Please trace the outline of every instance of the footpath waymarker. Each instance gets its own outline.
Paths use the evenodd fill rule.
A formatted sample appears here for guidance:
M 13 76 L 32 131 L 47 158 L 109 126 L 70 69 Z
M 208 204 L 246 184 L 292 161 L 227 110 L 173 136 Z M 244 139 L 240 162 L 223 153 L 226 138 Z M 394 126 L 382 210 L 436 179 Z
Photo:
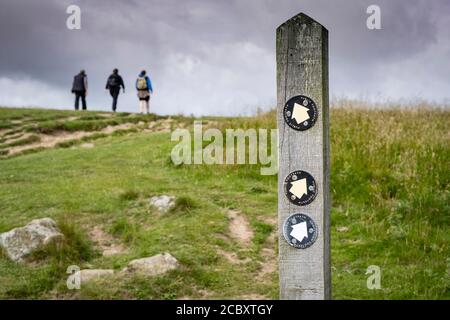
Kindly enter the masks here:
M 283 228 L 283 234 L 286 241 L 293 247 L 298 248 L 304 249 L 312 245 L 316 241 L 318 234 L 317 226 L 315 222 L 308 216 L 304 214 L 297 213 L 292 215 L 286 219 Z
M 312 202 L 315 198 L 317 194 L 317 185 L 312 175 L 307 172 L 299 170 L 296 170 L 288 175 L 285 179 L 284 184 L 285 194 L 288 200 L 292 203 L 296 205 L 301 206 L 307 205 Z
M 329 104 L 328 81 L 328 32 L 321 24 L 301 13 L 279 26 L 276 33 L 277 83 L 277 99 L 279 138 L 278 205 L 279 231 L 279 263 L 280 299 L 331 299 L 330 236 L 329 153 Z
M 311 98 L 301 95 L 290 98 L 292 99 L 285 103 L 284 112 L 285 121 L 291 128 L 302 131 L 306 130 L 312 127 L 315 123 L 317 119 L 318 114 L 317 109 L 315 102 L 311 100 Z

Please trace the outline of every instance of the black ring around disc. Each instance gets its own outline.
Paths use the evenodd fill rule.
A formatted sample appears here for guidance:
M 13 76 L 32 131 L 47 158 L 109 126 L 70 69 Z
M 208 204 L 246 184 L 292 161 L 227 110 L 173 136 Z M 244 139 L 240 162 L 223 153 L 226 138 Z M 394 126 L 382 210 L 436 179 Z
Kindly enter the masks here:
M 298 95 L 289 99 L 286 103 L 283 111 L 285 122 L 292 128 L 299 131 L 303 131 L 308 129 L 312 127 L 316 122 L 318 117 L 318 110 L 317 106 L 314 101 L 310 98 L 306 96 L 302 95 Z
M 304 214 L 299 213 L 295 213 L 288 217 L 285 221 L 283 227 L 283 235 L 288 244 L 296 248 L 304 249 L 310 246 L 317 240 L 318 234 L 318 229 L 316 223 L 308 216 Z
M 289 201 L 294 204 L 299 206 L 303 206 L 308 204 L 312 202 L 315 198 L 317 194 L 317 185 L 312 175 L 305 171 L 298 170 L 289 174 L 285 179 L 284 184 L 284 188 L 285 194 Z

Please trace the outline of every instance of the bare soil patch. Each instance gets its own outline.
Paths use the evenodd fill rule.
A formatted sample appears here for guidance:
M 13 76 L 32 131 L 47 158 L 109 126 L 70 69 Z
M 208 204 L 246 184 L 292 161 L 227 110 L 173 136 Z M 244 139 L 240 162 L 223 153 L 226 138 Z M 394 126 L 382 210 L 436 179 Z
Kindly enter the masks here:
M 217 248 L 217 252 L 232 264 L 243 264 L 247 263 L 251 261 L 249 258 L 244 259 L 240 259 L 237 254 L 233 252 L 229 252 L 224 250 L 220 248 Z
M 263 261 L 261 264 L 261 268 L 260 272 L 258 276 L 260 278 L 264 277 L 270 274 L 272 274 L 276 272 L 278 268 L 278 261 L 275 250 L 271 248 L 263 248 L 261 252 L 261 255 L 263 259 Z
M 231 210 L 227 212 L 229 220 L 229 228 L 231 237 L 238 241 L 241 245 L 246 245 L 250 243 L 253 237 L 253 231 L 250 226 L 246 218 L 239 211 L 235 210 Z
M 109 256 L 119 254 L 126 252 L 126 248 L 121 244 L 114 237 L 109 234 L 105 232 L 98 226 L 95 226 L 89 233 L 89 235 L 92 240 L 97 246 L 101 251 L 103 256 Z
M 22 152 L 23 151 L 36 148 L 51 148 L 55 146 L 59 143 L 64 142 L 71 140 L 78 140 L 85 137 L 95 134 L 87 132 L 82 131 L 78 132 L 60 132 L 56 135 L 38 134 L 41 139 L 40 142 L 24 145 L 9 148 L 9 153 L 10 155 Z
M 126 123 L 119 125 L 113 126 L 109 126 L 100 131 L 92 132 L 83 131 L 69 132 L 62 131 L 51 135 L 45 134 L 38 134 L 41 139 L 40 142 L 24 145 L 9 148 L 9 153 L 10 155 L 22 152 L 23 151 L 36 148 L 50 148 L 54 147 L 59 143 L 65 142 L 73 140 L 79 140 L 85 137 L 89 137 L 98 133 L 111 134 L 118 130 L 125 130 L 130 129 L 136 127 L 131 123 Z

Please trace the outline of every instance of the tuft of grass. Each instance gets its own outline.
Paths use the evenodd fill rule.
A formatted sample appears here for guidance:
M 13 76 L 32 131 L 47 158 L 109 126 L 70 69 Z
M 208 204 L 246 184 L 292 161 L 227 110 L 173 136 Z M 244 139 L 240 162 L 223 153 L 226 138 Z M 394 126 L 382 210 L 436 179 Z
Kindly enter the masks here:
M 269 192 L 265 189 L 257 186 L 253 187 L 250 190 L 251 193 L 262 194 L 260 193 L 265 193 Z
M 28 132 L 33 132 L 37 133 L 50 134 L 59 131 L 63 131 L 64 129 L 64 125 L 62 122 L 52 121 L 47 120 L 41 123 L 35 123 L 34 125 L 30 126 L 25 130 Z
M 127 117 L 131 115 L 131 113 L 125 112 L 120 112 L 116 113 L 116 116 L 121 117 Z
M 137 224 L 133 224 L 129 222 L 126 218 L 120 218 L 116 220 L 115 220 L 108 230 L 111 234 L 117 237 L 119 237 L 126 243 L 131 245 L 137 241 L 139 237 L 139 228 Z
M 138 199 L 140 193 L 134 190 L 128 190 L 126 191 L 121 193 L 119 196 L 120 199 L 123 200 L 127 201 L 134 200 Z
M 99 255 L 99 253 L 95 250 L 93 245 L 89 238 L 85 232 L 77 226 L 68 220 L 70 218 L 66 217 L 58 220 L 58 224 L 59 228 L 64 236 L 64 242 L 59 254 L 58 258 L 62 260 L 66 260 L 82 262 L 86 262 Z
M 85 121 L 90 120 L 101 120 L 105 119 L 105 117 L 97 114 L 88 114 L 86 115 L 82 115 L 77 119 L 75 120 L 81 120 Z
M 138 129 L 134 128 L 130 128 L 132 129 L 123 129 L 117 130 L 112 133 L 112 136 L 122 136 L 127 134 L 132 133 L 138 132 Z
M 272 225 L 259 221 L 254 221 L 252 224 L 253 229 L 255 232 L 254 236 L 253 241 L 255 244 L 260 245 L 264 243 L 269 235 L 273 232 L 274 228 Z
M 94 257 L 98 256 L 98 252 L 94 248 L 92 243 L 84 231 L 64 217 L 58 220 L 57 224 L 60 231 L 64 236 L 64 240 L 60 243 L 53 243 L 47 246 L 47 247 L 32 254 L 28 259 L 32 261 L 48 261 L 59 266 L 64 266 L 70 264 L 81 264 L 88 261 Z
M 198 207 L 198 205 L 196 201 L 195 201 L 191 198 L 187 196 L 180 196 L 175 199 L 175 204 L 170 210 L 170 212 L 188 212 Z
M 5 122 L 1 121 L 0 124 L 0 129 L 8 129 L 13 128 L 13 124 L 9 123 L 10 122 Z
M 108 135 L 104 133 L 94 133 L 94 134 L 87 136 L 81 138 L 81 141 L 86 142 L 96 140 L 102 138 L 109 136 Z
M 69 140 L 60 142 L 55 145 L 56 148 L 69 148 L 80 143 L 80 140 L 74 139 L 73 140 Z

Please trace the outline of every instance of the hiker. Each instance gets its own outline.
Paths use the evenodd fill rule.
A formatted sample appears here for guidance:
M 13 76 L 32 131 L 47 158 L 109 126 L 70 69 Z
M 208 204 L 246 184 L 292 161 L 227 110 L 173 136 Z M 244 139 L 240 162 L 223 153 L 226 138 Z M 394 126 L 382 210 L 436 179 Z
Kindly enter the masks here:
M 112 106 L 112 111 L 116 113 L 117 103 L 118 98 L 120 91 L 120 87 L 124 88 L 123 89 L 123 93 L 125 93 L 125 88 L 124 83 L 122 77 L 118 74 L 118 70 L 119 69 L 115 68 L 112 74 L 108 77 L 105 89 L 109 91 L 113 99 Z
M 153 90 L 152 85 L 150 78 L 146 75 L 146 71 L 142 70 L 139 75 L 136 81 L 136 88 L 138 92 L 138 96 L 140 103 L 140 113 L 143 114 L 144 112 L 148 114 L 149 112 L 149 105 L 150 95 L 153 94 Z
M 76 94 L 75 95 L 75 110 L 79 110 L 79 101 L 81 97 L 82 103 L 82 109 L 87 110 L 86 97 L 88 93 L 88 85 L 87 76 L 85 70 L 81 70 L 80 73 L 75 76 L 74 77 L 72 88 L 72 93 Z

